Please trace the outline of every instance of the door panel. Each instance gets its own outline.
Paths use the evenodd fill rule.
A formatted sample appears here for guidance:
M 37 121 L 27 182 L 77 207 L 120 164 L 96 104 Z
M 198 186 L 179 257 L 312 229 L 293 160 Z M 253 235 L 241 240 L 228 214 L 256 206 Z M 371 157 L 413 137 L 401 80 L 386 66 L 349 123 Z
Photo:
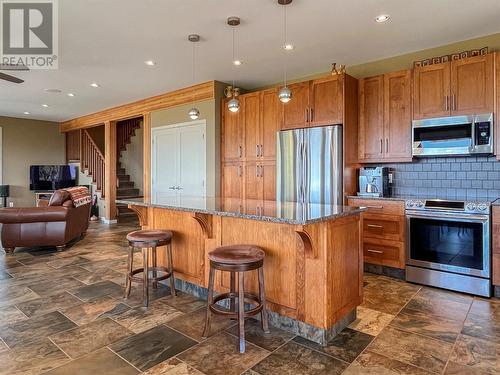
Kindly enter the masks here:
M 180 193 L 185 196 L 196 197 L 201 197 L 206 195 L 206 186 L 205 182 L 206 170 L 205 130 L 205 125 L 197 125 L 178 128 L 179 136 L 179 151 L 180 156 L 179 163 L 179 179 Z
M 278 89 L 273 89 L 271 90 L 267 90 L 262 93 L 261 100 L 261 156 L 265 159 L 276 159 L 276 133 L 281 129 L 282 123 L 282 105 L 278 98 Z
M 260 96 L 258 92 L 250 94 L 243 95 L 239 98 L 242 103 L 241 114 L 243 121 L 244 142 L 243 153 L 246 160 L 257 160 L 259 152 L 258 146 L 260 143 L 260 136 L 259 132 L 260 126 Z
M 260 170 L 258 165 L 254 162 L 250 162 L 245 164 L 244 171 L 244 198 L 253 200 L 262 199 L 262 187 L 261 180 L 259 174 Z
M 242 165 L 239 163 L 224 163 L 222 169 L 222 193 L 224 198 L 242 198 L 242 191 L 243 193 L 242 184 Z
M 451 68 L 452 115 L 467 115 L 477 113 L 486 113 L 493 112 L 494 104 L 494 65 L 493 54 L 483 56 L 478 56 L 460 60 L 452 61 Z
M 242 156 L 242 152 L 241 137 L 239 127 L 241 110 L 235 113 L 232 112 L 227 109 L 227 101 L 223 101 L 222 105 L 223 105 L 222 111 L 223 115 L 222 130 L 222 139 L 223 141 L 221 153 L 222 153 L 221 157 L 223 161 L 232 161 L 240 159 Z
M 428 66 L 415 68 L 414 73 L 414 89 L 413 102 L 414 118 L 418 119 L 450 116 L 450 63 L 444 63 Z
M 153 148 L 152 173 L 153 179 L 152 184 L 153 200 L 156 202 L 164 198 L 178 197 L 178 191 L 173 188 L 178 185 L 180 155 L 179 150 L 179 134 L 176 128 L 170 129 L 163 129 L 154 133 L 153 138 Z
M 384 121 L 385 153 L 384 157 L 386 160 L 391 159 L 398 159 L 396 160 L 406 159 L 411 160 L 412 156 L 411 131 L 411 122 L 412 118 L 411 107 L 411 71 L 407 70 L 405 71 L 390 73 L 384 75 Z
M 263 192 L 263 199 L 267 201 L 276 201 L 276 166 L 275 162 L 269 162 L 261 164 L 260 168 L 260 175 L 262 180 Z
M 312 81 L 311 86 L 311 108 L 312 112 L 310 121 L 312 126 L 343 124 L 343 80 L 341 76 L 336 76 L 324 79 Z
M 358 144 L 359 150 L 359 158 L 364 161 L 380 161 L 383 157 L 383 109 L 384 93 L 383 95 L 384 83 L 383 76 L 377 76 L 375 77 L 363 79 L 359 81 L 359 140 Z
M 292 99 L 289 103 L 282 104 L 283 108 L 283 118 L 284 120 L 282 130 L 302 128 L 309 126 L 308 125 L 309 89 L 309 81 L 290 85 L 288 86 L 292 92 Z

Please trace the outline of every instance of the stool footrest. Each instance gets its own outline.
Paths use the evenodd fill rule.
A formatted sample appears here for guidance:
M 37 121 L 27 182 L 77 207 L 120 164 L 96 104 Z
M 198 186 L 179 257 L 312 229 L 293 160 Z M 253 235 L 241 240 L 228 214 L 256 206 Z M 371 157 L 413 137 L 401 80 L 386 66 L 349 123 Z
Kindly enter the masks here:
M 153 278 L 153 277 L 149 278 L 148 276 L 148 281 L 151 282 L 157 282 L 168 279 L 171 275 L 171 274 L 166 267 L 163 267 L 160 266 L 156 267 L 148 267 L 147 272 L 151 272 L 153 271 L 165 273 L 164 275 L 157 277 Z M 129 276 L 130 280 L 135 281 L 133 282 L 143 283 L 144 281 L 142 276 L 136 276 L 134 275 L 141 274 L 144 272 L 144 268 L 140 268 L 133 270 Z
M 215 303 L 228 299 L 238 299 L 238 293 L 234 292 L 220 294 L 214 297 L 214 303 L 209 305 L 210 310 L 214 313 L 236 318 L 238 317 L 238 312 L 230 311 L 224 309 Z M 246 303 L 254 305 L 255 304 L 256 306 L 248 310 L 244 310 L 245 317 L 252 316 L 259 314 L 263 310 L 263 305 L 257 296 L 251 293 L 244 293 L 244 299 Z

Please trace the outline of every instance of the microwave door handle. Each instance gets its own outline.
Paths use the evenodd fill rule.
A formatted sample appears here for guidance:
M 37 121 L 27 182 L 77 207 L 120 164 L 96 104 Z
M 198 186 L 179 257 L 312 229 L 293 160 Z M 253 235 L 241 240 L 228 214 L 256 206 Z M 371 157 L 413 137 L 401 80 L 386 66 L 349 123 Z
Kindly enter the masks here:
M 473 118 L 471 126 L 471 143 L 470 150 L 473 151 L 475 150 L 477 145 L 476 144 L 475 128 L 476 128 L 475 122 L 475 118 Z

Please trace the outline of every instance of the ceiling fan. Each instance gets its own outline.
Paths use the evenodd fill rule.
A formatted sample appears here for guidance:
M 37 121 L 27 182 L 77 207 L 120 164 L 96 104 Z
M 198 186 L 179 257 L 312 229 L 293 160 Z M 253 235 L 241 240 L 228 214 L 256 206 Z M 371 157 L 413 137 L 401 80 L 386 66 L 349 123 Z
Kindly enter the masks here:
M 2 73 L 1 71 L 27 71 L 31 70 L 26 66 L 21 64 L 14 65 L 10 64 L 0 64 L 0 79 L 18 84 L 22 83 L 25 81 L 24 80 L 6 73 Z

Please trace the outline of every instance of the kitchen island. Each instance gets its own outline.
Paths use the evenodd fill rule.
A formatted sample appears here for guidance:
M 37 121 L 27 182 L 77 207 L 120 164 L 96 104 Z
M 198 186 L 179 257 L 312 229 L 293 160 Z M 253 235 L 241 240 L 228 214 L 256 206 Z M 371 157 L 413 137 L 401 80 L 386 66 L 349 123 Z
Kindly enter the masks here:
M 363 257 L 361 243 L 360 213 L 363 209 L 355 207 L 285 202 L 211 198 L 167 198 L 150 201 L 139 198 L 116 201 L 121 204 L 126 204 L 138 214 L 143 229 L 166 229 L 174 231 L 173 248 L 173 257 L 177 288 L 205 299 L 209 268 L 207 254 L 216 247 L 234 244 L 250 244 L 260 246 L 266 253 L 264 265 L 266 298 L 271 324 L 319 343 L 324 344 L 356 318 L 356 306 L 362 303 L 363 277 Z M 216 277 L 216 291 L 226 293 L 229 289 L 229 275 L 218 273 Z M 251 271 L 244 281 L 250 290 L 257 288 L 256 278 Z

